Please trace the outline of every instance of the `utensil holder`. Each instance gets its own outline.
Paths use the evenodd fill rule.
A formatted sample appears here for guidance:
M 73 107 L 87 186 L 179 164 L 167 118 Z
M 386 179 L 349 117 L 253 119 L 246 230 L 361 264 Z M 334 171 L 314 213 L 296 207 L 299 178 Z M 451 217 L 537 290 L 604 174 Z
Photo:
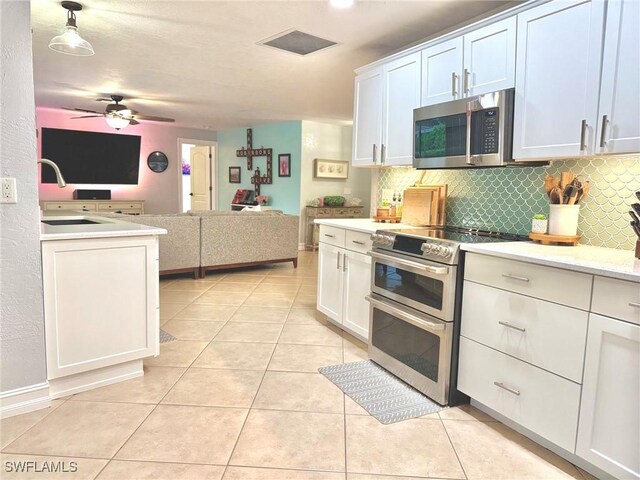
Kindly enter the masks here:
M 552 204 L 550 207 L 548 232 L 552 235 L 571 236 L 575 236 L 577 232 L 580 205 Z

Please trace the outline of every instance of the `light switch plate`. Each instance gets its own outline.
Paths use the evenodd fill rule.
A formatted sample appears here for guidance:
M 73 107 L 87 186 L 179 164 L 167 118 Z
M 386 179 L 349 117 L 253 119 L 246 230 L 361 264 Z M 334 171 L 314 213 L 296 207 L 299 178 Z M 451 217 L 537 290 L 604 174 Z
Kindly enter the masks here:
M 0 178 L 0 192 L 1 194 L 0 199 L 0 203 L 11 204 L 17 203 L 17 199 L 16 178 Z

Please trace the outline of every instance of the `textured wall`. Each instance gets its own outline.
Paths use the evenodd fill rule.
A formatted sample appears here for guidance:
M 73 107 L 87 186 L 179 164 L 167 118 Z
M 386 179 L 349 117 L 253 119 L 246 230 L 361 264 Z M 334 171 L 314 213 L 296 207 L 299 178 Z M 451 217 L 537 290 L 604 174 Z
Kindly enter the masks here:
M 0 68 L 1 76 L 0 101 L 0 177 L 16 177 L 19 204 L 0 204 L 0 391 L 4 392 L 41 383 L 46 381 L 43 302 L 40 256 L 38 194 L 36 172 L 35 110 L 32 71 L 32 60 L 29 1 L 12 2 L 0 1 Z
M 640 190 L 640 156 L 614 156 L 601 158 L 555 161 L 548 167 L 534 167 L 460 170 L 428 170 L 423 182 L 434 184 L 446 183 L 450 186 L 447 201 L 447 224 L 526 234 L 530 231 L 532 216 L 537 213 L 548 213 L 548 200 L 543 189 L 544 175 L 547 173 L 558 176 L 562 171 L 569 170 L 591 183 L 591 191 L 582 204 L 578 233 L 583 236 L 580 243 L 613 248 L 632 249 L 635 244 L 635 235 L 629 225 L 628 207 L 636 200 L 634 192 Z M 381 170 L 377 187 L 377 197 L 379 202 L 384 188 L 400 191 L 414 183 L 421 173 L 407 166 L 407 168 L 390 168 Z
M 359 198 L 363 201 L 363 214 L 367 217 L 369 210 L 371 183 L 371 169 L 350 168 L 348 180 L 318 179 L 313 177 L 314 158 L 351 161 L 352 143 L 352 127 L 316 122 L 302 121 L 302 149 L 300 215 L 304 220 L 306 204 L 310 200 L 321 196 L 334 195 L 344 195 L 345 188 L 351 189 L 351 196 Z M 305 222 L 301 221 L 300 243 L 305 241 Z
M 141 136 L 141 146 L 139 180 L 138 185 L 78 185 L 70 184 L 64 189 L 58 188 L 56 184 L 40 184 L 39 188 L 41 200 L 71 200 L 74 189 L 111 189 L 113 200 L 144 200 L 146 213 L 176 213 L 180 211 L 179 185 L 182 181 L 181 168 L 181 156 L 178 150 L 178 138 L 183 138 L 212 141 L 216 140 L 216 132 L 211 131 L 178 127 L 168 124 L 143 122 L 139 125 L 126 127 L 121 133 Z M 119 133 L 107 126 L 103 119 L 98 118 L 70 120 L 78 114 L 57 109 L 37 108 L 36 119 L 38 130 L 44 127 L 107 133 Z M 161 151 L 167 155 L 169 162 L 168 169 L 160 173 L 152 172 L 147 165 L 147 156 L 154 151 Z M 38 155 L 40 151 L 40 141 L 38 141 Z M 96 108 L 100 108 L 104 105 L 96 104 Z M 171 116 L 169 111 L 166 116 Z
M 253 126 L 253 147 L 258 149 L 262 146 L 273 149 L 273 183 L 269 185 L 261 185 L 261 194 L 269 196 L 269 205 L 286 213 L 295 215 L 299 214 L 300 194 L 301 131 L 301 121 L 294 121 Z M 246 146 L 246 128 L 218 131 L 218 200 L 217 209 L 222 210 L 230 210 L 231 201 L 237 189 L 253 189 L 250 179 L 253 172 L 247 169 L 247 159 L 236 157 L 236 150 Z M 291 177 L 278 177 L 278 154 L 291 153 Z M 229 166 L 241 166 L 241 184 L 229 184 Z M 266 157 L 259 157 L 254 160 L 254 168 L 259 167 L 262 175 L 266 173 Z

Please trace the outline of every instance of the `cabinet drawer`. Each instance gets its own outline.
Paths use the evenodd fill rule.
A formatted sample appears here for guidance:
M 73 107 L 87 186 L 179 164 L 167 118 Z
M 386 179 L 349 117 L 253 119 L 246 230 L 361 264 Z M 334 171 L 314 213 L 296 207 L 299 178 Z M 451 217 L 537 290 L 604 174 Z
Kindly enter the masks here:
M 640 284 L 633 282 L 598 276 L 595 275 L 591 311 L 607 316 L 631 322 L 636 324 L 640 324 Z
M 358 232 L 347 230 L 346 233 L 346 247 L 347 249 L 362 253 L 366 253 L 371 249 L 372 245 L 371 235 L 368 233 Z
M 464 281 L 461 334 L 468 338 L 567 378 L 577 383 L 582 383 L 583 362 L 588 323 L 588 316 L 587 312 L 471 282 Z
M 320 232 L 319 241 L 340 247 L 345 247 L 345 243 L 346 231 L 343 229 L 331 226 L 321 225 L 320 228 Z
M 129 202 L 123 202 L 119 203 L 102 203 L 98 204 L 98 211 L 115 211 L 122 210 L 122 211 L 126 210 L 141 211 L 143 207 L 141 203 Z
M 465 268 L 465 279 L 479 283 L 573 307 L 589 311 L 591 293 L 592 279 L 591 275 L 551 267 L 535 265 L 534 264 L 477 254 L 467 254 Z
M 51 203 L 48 202 L 44 204 L 44 211 L 61 210 L 73 210 L 77 211 L 79 210 L 96 211 L 96 204 L 94 203 L 61 202 Z
M 474 399 L 537 434 L 572 453 L 575 451 L 575 446 L 580 396 L 580 389 L 579 385 L 463 337 L 460 338 L 460 355 L 458 379 L 458 389 Z

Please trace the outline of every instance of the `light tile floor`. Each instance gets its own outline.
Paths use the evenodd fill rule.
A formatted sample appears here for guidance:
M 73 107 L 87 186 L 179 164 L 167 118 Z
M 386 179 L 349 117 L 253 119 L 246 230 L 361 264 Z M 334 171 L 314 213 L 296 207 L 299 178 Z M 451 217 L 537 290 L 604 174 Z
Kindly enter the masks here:
M 307 480 L 398 480 L 414 478 L 513 480 L 589 479 L 593 477 L 470 406 L 447 409 L 438 414 L 383 426 L 316 371 L 321 366 L 367 358 L 365 345 L 331 325 L 314 309 L 318 255 L 304 252 L 295 271 L 290 264 L 210 274 L 204 280 L 174 279 L 161 281 L 161 325 L 179 340 L 162 346 L 160 357 L 147 360 L 143 377 L 54 401 L 51 408 L 2 420 L 2 478 L 142 479 Z M 28 460 L 77 462 L 77 472 L 57 475 L 7 473 L 7 463 Z

